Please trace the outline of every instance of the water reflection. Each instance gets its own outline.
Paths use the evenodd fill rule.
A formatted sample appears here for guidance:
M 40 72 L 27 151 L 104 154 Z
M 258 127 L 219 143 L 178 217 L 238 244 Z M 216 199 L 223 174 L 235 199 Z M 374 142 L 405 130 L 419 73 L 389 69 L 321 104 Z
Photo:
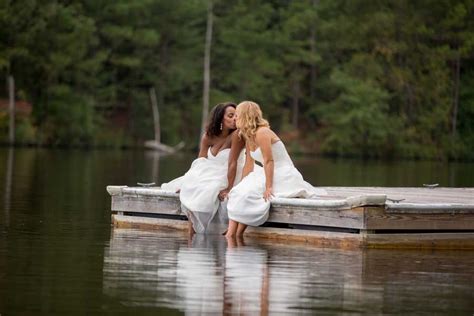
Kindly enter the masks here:
M 6 168 L 5 182 L 4 211 L 4 224 L 7 228 L 9 226 L 10 218 L 11 199 L 12 191 L 13 163 L 14 165 L 14 149 L 15 148 L 11 147 L 8 150 L 8 154 Z
M 150 174 L 150 179 L 146 179 L 147 181 L 150 180 L 150 182 L 154 182 L 157 184 L 161 183 L 160 180 L 160 159 L 162 155 L 158 151 L 149 150 L 145 152 L 145 159 L 148 160 L 151 166 L 149 169 L 151 171 Z
M 228 246 L 222 237 L 188 240 L 179 235 L 126 231 L 110 231 L 110 198 L 104 189 L 108 184 L 134 185 L 138 182 L 165 182 L 180 176 L 187 170 L 195 155 L 155 156 L 140 151 L 74 150 L 27 148 L 5 148 L 0 148 L 0 243 L 0 315 L 42 314 L 78 314 L 82 315 L 112 313 L 170 313 L 208 311 L 249 314 L 254 311 L 287 314 L 343 311 L 341 313 L 444 313 L 471 314 L 474 309 L 474 261 L 472 252 L 436 253 L 388 251 L 384 252 L 350 252 L 309 248 L 251 241 Z M 294 159 L 308 181 L 320 185 L 385 185 L 406 186 L 429 182 L 448 183 L 454 186 L 474 186 L 474 164 L 417 162 L 371 162 Z
M 269 295 L 268 252 L 266 249 L 250 246 L 246 246 L 241 242 L 237 240 L 237 244 L 230 244 L 225 253 L 224 282 L 224 297 L 225 313 L 232 314 L 268 314 L 269 300 Z
M 247 244 L 239 242 L 229 244 L 220 236 L 198 236 L 191 241 L 177 235 L 129 230 L 115 230 L 104 258 L 104 294 L 119 300 L 123 305 L 175 308 L 187 314 L 237 314 L 246 315 L 279 313 L 283 314 L 330 313 L 392 313 L 419 312 L 438 313 L 450 311 L 472 311 L 472 289 L 474 270 L 474 254 L 466 251 L 462 257 L 459 253 L 446 252 L 390 251 L 353 251 L 315 248 L 297 245 L 274 244 L 266 242 L 247 240 Z

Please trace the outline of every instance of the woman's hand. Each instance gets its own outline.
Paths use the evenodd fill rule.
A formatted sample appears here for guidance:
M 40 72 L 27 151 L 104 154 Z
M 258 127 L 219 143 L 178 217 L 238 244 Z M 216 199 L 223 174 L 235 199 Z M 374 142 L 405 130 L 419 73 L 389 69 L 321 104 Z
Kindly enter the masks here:
M 228 195 L 230 190 L 226 188 L 226 189 L 221 190 L 218 195 L 219 200 L 222 201 L 227 198 Z
M 263 197 L 265 201 L 270 201 L 273 196 L 274 196 L 273 194 L 273 190 L 270 186 L 270 188 L 266 188 L 266 190 L 264 192 Z

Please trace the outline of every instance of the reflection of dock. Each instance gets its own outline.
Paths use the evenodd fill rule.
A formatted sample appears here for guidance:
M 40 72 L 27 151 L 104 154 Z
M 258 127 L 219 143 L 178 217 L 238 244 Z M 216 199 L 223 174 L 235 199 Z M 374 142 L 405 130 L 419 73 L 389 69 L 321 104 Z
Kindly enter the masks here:
M 474 249 L 474 188 L 380 188 L 358 187 L 326 187 L 329 195 L 316 200 L 273 198 L 269 221 L 262 227 L 248 229 L 248 235 L 284 240 L 301 241 L 322 246 L 356 248 L 429 248 Z M 112 198 L 113 223 L 118 227 L 186 229 L 185 217 L 181 212 L 177 193 L 163 191 L 158 188 L 138 188 L 122 186 L 109 186 L 107 189 Z
M 462 314 L 472 311 L 472 290 L 474 259 L 474 252 L 385 250 L 362 249 L 352 250 L 328 249 L 299 244 L 288 245 L 265 239 L 248 239 L 246 244 L 227 245 L 224 237 L 217 235 L 196 235 L 190 241 L 180 234 L 123 229 L 114 229 L 104 256 L 103 289 L 105 294 L 125 306 L 176 309 L 187 314 L 261 315 L 272 314 L 292 315 L 297 314 L 361 314 Z

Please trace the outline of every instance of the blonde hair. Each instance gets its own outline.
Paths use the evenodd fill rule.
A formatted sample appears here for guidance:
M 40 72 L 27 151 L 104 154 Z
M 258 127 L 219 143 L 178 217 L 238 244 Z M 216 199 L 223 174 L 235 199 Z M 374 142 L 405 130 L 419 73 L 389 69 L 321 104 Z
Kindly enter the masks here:
M 244 137 L 247 142 L 254 144 L 255 142 L 255 136 L 258 128 L 263 127 L 270 127 L 268 121 L 264 119 L 260 107 L 257 103 L 250 101 L 244 101 L 239 103 L 236 109 L 237 115 L 240 122 L 239 131 L 239 135 Z

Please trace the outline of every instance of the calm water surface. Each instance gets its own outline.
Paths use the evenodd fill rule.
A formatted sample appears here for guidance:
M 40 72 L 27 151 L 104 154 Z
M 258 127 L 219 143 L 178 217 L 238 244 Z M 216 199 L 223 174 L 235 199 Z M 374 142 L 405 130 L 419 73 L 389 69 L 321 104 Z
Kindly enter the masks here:
M 165 182 L 185 172 L 193 158 L 189 155 L 161 157 L 143 151 L 96 151 L 28 149 L 0 149 L 0 306 L 0 315 L 35 314 L 111 314 L 136 312 L 150 314 L 285 314 L 457 314 L 472 315 L 474 311 L 474 252 L 376 251 L 350 251 L 271 243 L 248 239 L 231 245 L 219 236 L 198 236 L 191 240 L 173 233 L 146 232 L 133 230 L 113 230 L 110 225 L 110 200 L 105 190 L 107 184 L 134 184 L 138 182 Z M 307 180 L 314 184 L 328 186 L 419 186 L 423 183 L 439 183 L 444 186 L 474 186 L 474 164 L 423 162 L 393 162 L 311 159 L 304 158 L 294 161 Z

